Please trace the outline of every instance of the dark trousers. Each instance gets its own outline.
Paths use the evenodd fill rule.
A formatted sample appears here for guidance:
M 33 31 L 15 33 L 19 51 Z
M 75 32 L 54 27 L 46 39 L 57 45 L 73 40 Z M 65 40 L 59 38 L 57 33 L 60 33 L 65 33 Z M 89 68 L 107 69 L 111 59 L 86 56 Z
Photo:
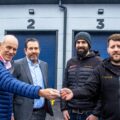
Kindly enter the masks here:
M 78 113 L 80 114 L 76 113 L 75 113 L 71 110 L 69 110 L 70 120 L 86 120 L 86 119 L 91 113 L 92 112 L 88 112 Z
M 39 109 L 37 110 L 36 108 L 34 111 L 33 109 L 32 115 L 30 120 L 45 120 L 46 116 L 46 112 L 45 109 Z

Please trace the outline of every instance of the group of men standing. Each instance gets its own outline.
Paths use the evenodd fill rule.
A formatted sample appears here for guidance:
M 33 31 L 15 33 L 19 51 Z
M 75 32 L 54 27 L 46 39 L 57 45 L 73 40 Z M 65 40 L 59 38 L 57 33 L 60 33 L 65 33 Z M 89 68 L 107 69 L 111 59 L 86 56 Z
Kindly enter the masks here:
M 40 45 L 39 40 L 33 38 L 29 38 L 25 41 L 25 45 L 24 50 L 26 56 L 24 58 L 14 61 L 16 62 L 11 62 L 13 57 L 16 53 L 18 46 L 18 41 L 16 37 L 12 35 L 6 35 L 1 43 L 0 48 L 0 108 L 0 120 L 11 120 L 11 113 L 15 120 L 45 120 L 46 113 L 53 115 L 52 107 L 48 99 L 55 99 L 61 96 L 61 110 L 63 113 L 64 120 L 96 120 L 100 119 L 105 120 L 119 120 L 120 118 L 119 112 L 120 108 L 120 89 L 120 42 L 120 34 L 115 34 L 111 35 L 108 39 L 108 45 L 107 50 L 110 57 L 104 60 L 100 57 L 98 52 L 91 49 L 91 37 L 89 33 L 85 32 L 79 32 L 75 37 L 76 56 L 68 60 L 64 74 L 63 87 L 60 92 L 57 90 L 51 88 L 47 88 L 48 74 L 47 76 L 48 70 L 48 66 L 46 62 L 39 60 L 40 49 Z M 13 98 L 13 110 L 12 107 L 12 93 L 14 93 Z M 9 73 L 12 72 L 13 76 Z

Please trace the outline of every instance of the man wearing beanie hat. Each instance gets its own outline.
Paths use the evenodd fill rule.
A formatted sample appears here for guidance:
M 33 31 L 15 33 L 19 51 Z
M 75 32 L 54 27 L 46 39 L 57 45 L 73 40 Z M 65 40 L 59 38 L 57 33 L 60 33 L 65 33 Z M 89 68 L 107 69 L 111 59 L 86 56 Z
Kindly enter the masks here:
M 96 66 L 101 63 L 102 59 L 99 57 L 97 52 L 89 50 L 91 49 L 91 37 L 89 33 L 85 32 L 80 32 L 76 34 L 75 39 L 75 43 L 76 53 L 77 57 L 74 57 L 69 60 L 68 59 L 67 65 L 65 71 L 65 76 L 63 82 L 63 88 L 69 88 L 71 89 L 78 88 L 84 85 L 85 82 L 88 78 Z M 99 100 L 97 102 L 97 98 L 100 97 L 96 95 L 95 98 L 89 99 L 82 99 L 74 98 L 69 101 L 61 101 L 61 111 L 63 112 L 64 120 L 97 120 L 99 115 L 99 113 L 98 109 L 100 105 Z
M 90 49 L 91 47 L 91 37 L 89 33 L 87 32 L 78 32 L 80 33 L 76 34 L 75 39 L 75 45 L 77 41 L 78 40 L 82 39 L 85 40 L 88 44 Z

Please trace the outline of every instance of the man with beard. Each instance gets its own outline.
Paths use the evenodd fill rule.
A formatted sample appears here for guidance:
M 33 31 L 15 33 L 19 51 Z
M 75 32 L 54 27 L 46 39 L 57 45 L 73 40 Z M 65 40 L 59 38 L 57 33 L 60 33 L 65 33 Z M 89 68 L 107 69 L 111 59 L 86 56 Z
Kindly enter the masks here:
M 114 34 L 110 36 L 109 35 L 107 50 L 110 57 L 106 59 L 95 69 L 94 70 L 91 76 L 83 87 L 79 88 L 71 88 L 71 90 L 66 88 L 62 89 L 61 91 L 62 99 L 69 100 L 73 98 L 81 99 L 94 97 L 97 93 L 98 94 L 101 96 L 101 101 L 102 105 L 101 107 L 102 119 L 105 120 L 120 120 L 120 34 Z
M 75 37 L 75 47 L 76 49 L 77 57 L 74 57 L 69 60 L 68 59 L 67 65 L 65 71 L 65 77 L 63 81 L 63 88 L 66 87 L 72 89 L 78 89 L 82 86 L 83 86 L 86 81 L 89 77 L 95 67 L 102 61 L 97 52 L 90 50 L 91 46 L 91 37 L 89 33 L 85 32 L 79 32 Z M 64 119 L 65 120 L 97 120 L 97 116 L 98 112 L 97 110 L 99 105 L 99 101 L 97 101 L 97 96 L 98 98 L 97 94 L 95 97 L 90 99 L 86 98 L 84 99 L 74 98 L 67 102 L 65 101 L 61 101 L 61 109 L 63 113 Z
M 40 49 L 40 45 L 38 40 L 34 38 L 28 38 L 25 42 L 25 47 L 24 52 L 25 50 L 26 57 L 23 58 L 15 61 L 14 67 L 14 71 L 13 75 L 18 79 L 19 79 L 24 82 L 35 85 L 35 86 L 37 85 L 42 87 L 42 89 L 43 89 L 49 86 L 47 85 L 48 81 L 48 67 L 47 63 L 41 60 L 39 60 Z M 31 99 L 23 97 L 22 97 L 15 95 L 14 98 L 14 103 L 13 108 L 14 116 L 15 120 L 45 120 L 46 114 L 46 112 L 49 112 L 51 116 L 53 113 L 51 105 L 49 101 L 42 97 L 41 97 L 38 99 Z M 46 111 L 45 107 L 46 108 L 47 106 L 47 111 Z

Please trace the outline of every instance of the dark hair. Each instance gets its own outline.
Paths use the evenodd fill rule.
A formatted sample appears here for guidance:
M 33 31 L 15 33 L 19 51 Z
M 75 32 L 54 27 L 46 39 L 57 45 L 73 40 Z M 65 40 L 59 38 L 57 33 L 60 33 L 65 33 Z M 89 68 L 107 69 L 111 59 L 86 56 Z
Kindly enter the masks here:
M 27 48 L 28 41 L 29 42 L 38 42 L 38 43 L 40 47 L 40 43 L 38 39 L 34 38 L 27 38 L 25 41 L 25 48 Z
M 120 34 L 116 34 L 118 33 L 114 34 L 113 34 L 108 37 L 108 39 L 107 43 L 109 44 L 110 40 L 116 41 L 120 41 Z

